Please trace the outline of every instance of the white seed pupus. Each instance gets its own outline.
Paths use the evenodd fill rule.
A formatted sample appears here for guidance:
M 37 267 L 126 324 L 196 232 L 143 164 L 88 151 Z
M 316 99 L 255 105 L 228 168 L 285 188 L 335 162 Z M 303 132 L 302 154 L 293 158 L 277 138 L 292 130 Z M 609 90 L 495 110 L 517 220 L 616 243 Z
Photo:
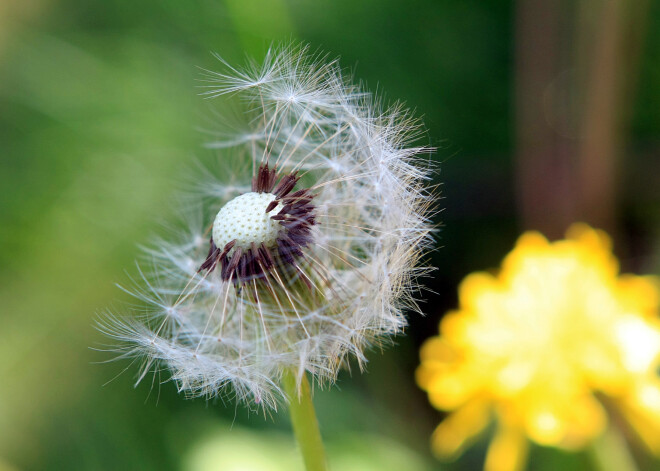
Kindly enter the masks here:
M 214 221 L 212 234 L 215 245 L 222 250 L 226 244 L 233 240 L 237 241 L 234 247 L 249 248 L 254 241 L 258 246 L 262 243 L 269 248 L 276 245 L 278 233 L 282 227 L 277 221 L 273 221 L 270 216 L 279 212 L 281 204 L 266 214 L 266 207 L 276 198 L 275 194 L 250 192 L 233 198 L 221 208 Z

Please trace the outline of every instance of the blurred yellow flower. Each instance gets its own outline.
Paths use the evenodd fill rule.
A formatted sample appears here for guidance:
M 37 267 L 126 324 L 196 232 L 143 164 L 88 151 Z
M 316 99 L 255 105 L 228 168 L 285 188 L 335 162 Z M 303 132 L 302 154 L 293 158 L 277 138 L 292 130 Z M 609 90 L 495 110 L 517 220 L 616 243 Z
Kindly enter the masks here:
M 625 418 L 651 451 L 660 454 L 660 378 L 657 372 L 660 360 L 660 321 L 658 314 L 660 283 L 657 278 L 618 274 L 618 262 L 611 252 L 611 242 L 608 236 L 583 224 L 575 224 L 567 231 L 567 239 L 550 243 L 540 233 L 528 232 L 520 237 L 514 249 L 504 260 L 499 274 L 473 273 L 463 280 L 459 289 L 459 310 L 446 314 L 440 325 L 440 336 L 429 339 L 421 348 L 421 365 L 417 371 L 417 382 L 427 393 L 434 408 L 453 412 L 438 426 L 432 438 L 432 447 L 439 457 L 455 458 L 494 418 L 498 424 L 487 454 L 485 466 L 486 471 L 509 471 L 523 469 L 526 459 L 528 438 L 541 445 L 574 450 L 582 448 L 605 431 L 610 410 Z

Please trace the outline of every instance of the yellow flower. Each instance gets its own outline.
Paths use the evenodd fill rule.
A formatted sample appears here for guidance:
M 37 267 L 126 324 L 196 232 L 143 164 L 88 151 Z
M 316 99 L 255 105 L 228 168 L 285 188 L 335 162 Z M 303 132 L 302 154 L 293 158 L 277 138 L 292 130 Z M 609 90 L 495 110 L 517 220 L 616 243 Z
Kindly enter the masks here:
M 660 378 L 657 372 L 660 361 L 660 321 L 658 314 L 660 284 L 657 278 L 618 274 L 618 262 L 611 252 L 611 243 L 608 236 L 583 224 L 575 224 L 569 229 L 565 240 L 549 243 L 540 233 L 528 232 L 520 237 L 514 249 L 504 260 L 499 274 L 473 273 L 462 282 L 459 289 L 459 309 L 446 315 L 440 325 L 440 336 L 429 339 L 421 348 L 421 365 L 417 371 L 417 383 L 426 391 L 433 406 L 452 413 L 439 425 L 432 438 L 432 447 L 439 456 L 450 459 L 457 456 L 494 418 L 497 422 L 496 433 L 489 447 L 485 465 L 487 471 L 521 470 L 525 465 L 528 439 L 542 445 L 578 450 L 605 431 L 610 410 L 626 419 L 652 452 L 660 453 Z

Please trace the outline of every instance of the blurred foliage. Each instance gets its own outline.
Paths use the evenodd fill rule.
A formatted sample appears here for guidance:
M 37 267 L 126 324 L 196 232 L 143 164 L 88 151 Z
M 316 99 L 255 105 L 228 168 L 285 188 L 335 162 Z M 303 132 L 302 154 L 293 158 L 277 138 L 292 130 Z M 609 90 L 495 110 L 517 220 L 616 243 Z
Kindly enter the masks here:
M 413 381 L 420 341 L 434 333 L 440 313 L 455 305 L 456 284 L 467 272 L 494 265 L 512 245 L 518 231 L 513 199 L 512 120 L 513 9 L 511 3 L 494 0 L 276 0 L 139 0 L 3 0 L 0 4 L 0 442 L 0 469 L 42 470 L 197 469 L 196 452 L 212 443 L 264 443 L 263 454 L 290 444 L 286 413 L 264 419 L 236 406 L 230 401 L 184 401 L 170 383 L 131 387 L 135 369 L 125 363 L 96 364 L 111 357 L 88 347 L 102 348 L 103 337 L 93 328 L 95 312 L 129 300 L 115 285 L 136 272 L 133 263 L 139 245 L 166 220 L 183 171 L 215 156 L 201 147 L 204 138 L 196 129 L 210 120 L 204 101 L 196 95 L 198 67 L 214 68 L 213 50 L 235 64 L 247 54 L 259 57 L 273 41 L 302 40 L 335 56 L 369 87 L 414 107 L 428 127 L 427 144 L 437 146 L 443 184 L 441 248 L 432 258 L 439 269 L 429 284 L 436 294 L 428 294 L 425 319 L 411 318 L 410 334 L 383 354 L 372 352 L 368 375 L 344 374 L 336 388 L 316 395 L 319 417 L 337 469 L 367 469 L 358 463 L 401 463 L 417 463 L 406 469 L 479 469 L 486 441 L 455 464 L 443 465 L 431 458 L 427 440 L 439 419 Z M 660 167 L 660 7 L 656 1 L 651 8 L 625 167 L 623 209 L 632 247 L 628 253 L 648 271 L 660 268 Z M 532 470 L 582 469 L 583 458 L 546 449 L 532 452 Z M 372 448 L 392 453 L 377 459 Z

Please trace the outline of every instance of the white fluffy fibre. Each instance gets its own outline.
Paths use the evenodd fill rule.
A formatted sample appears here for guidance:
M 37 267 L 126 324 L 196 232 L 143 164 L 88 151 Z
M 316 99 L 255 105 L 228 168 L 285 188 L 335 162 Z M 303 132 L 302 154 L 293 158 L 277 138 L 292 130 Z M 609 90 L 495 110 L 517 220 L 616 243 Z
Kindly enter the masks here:
M 100 328 L 119 341 L 121 356 L 144 359 L 138 382 L 150 371 L 167 368 L 183 393 L 213 397 L 228 389 L 244 402 L 274 408 L 283 397 L 279 383 L 284 373 L 294 371 L 300 379 L 307 371 L 322 385 L 335 380 L 339 368 L 352 356 L 363 366 L 365 348 L 400 332 L 406 324 L 404 310 L 418 310 L 414 298 L 419 288 L 417 277 L 429 270 L 418 263 L 431 243 L 429 167 L 418 155 L 428 153 L 428 148 L 408 146 L 422 129 L 399 104 L 385 110 L 372 96 L 346 80 L 336 62 L 323 63 L 324 59 L 309 54 L 306 48 L 286 47 L 269 51 L 262 65 L 251 64 L 240 71 L 223 62 L 224 72 L 206 72 L 206 97 L 224 97 L 222 110 L 238 97 L 247 123 L 245 129 L 234 134 L 218 133 L 224 137 L 208 145 L 221 151 L 220 162 L 245 171 L 221 172 L 216 180 L 199 183 L 200 201 L 211 201 L 198 222 L 180 233 L 178 241 L 158 240 L 147 251 L 151 268 L 132 293 L 149 306 L 147 316 L 106 317 Z M 266 160 L 282 174 L 298 170 L 302 177 L 295 189 L 310 187 L 315 194 L 316 218 L 312 243 L 296 261 L 311 285 L 278 279 L 268 282 L 275 295 L 269 297 L 255 280 L 240 288 L 222 280 L 218 270 L 197 272 L 209 249 L 209 227 L 220 208 L 237 195 L 248 192 L 256 168 Z

